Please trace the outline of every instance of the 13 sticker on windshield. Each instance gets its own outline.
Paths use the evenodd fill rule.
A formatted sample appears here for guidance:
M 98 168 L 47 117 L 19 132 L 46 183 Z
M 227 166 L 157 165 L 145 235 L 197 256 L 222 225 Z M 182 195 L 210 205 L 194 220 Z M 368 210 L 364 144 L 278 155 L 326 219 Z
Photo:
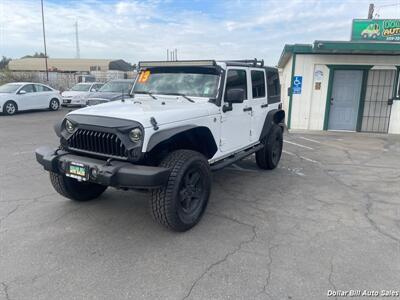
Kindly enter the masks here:
M 150 77 L 150 70 L 145 70 L 147 71 L 142 71 L 139 76 L 138 81 L 140 83 L 146 83 Z

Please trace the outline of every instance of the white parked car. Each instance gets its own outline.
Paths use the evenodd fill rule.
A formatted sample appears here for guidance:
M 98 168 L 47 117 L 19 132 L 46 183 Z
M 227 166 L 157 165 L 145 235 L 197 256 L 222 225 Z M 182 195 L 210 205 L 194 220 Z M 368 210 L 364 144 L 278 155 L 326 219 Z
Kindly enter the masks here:
M 97 82 L 88 82 L 86 83 L 79 83 L 73 86 L 70 90 L 66 91 L 65 91 L 61 94 L 63 99 L 62 105 L 65 106 L 85 106 L 86 104 L 86 98 L 91 92 L 95 92 L 99 90 L 104 84 L 105 83 Z
M 18 111 L 38 109 L 49 109 L 55 111 L 60 108 L 61 100 L 61 96 L 60 92 L 44 84 L 28 82 L 17 82 L 13 83 L 8 83 L 0 86 L 0 112 L 9 115 L 13 115 Z

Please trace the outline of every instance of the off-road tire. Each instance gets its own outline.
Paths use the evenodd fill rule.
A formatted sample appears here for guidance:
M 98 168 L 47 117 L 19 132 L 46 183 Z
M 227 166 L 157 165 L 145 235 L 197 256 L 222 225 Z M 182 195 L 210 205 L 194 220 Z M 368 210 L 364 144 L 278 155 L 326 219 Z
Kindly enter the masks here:
M 18 109 L 18 108 L 17 104 L 13 101 L 10 100 L 6 102 L 3 107 L 3 113 L 6 115 L 13 115 L 17 113 Z M 12 110 L 10 110 L 9 107 L 11 105 L 15 108 Z
M 170 153 L 161 161 L 160 166 L 172 169 L 166 185 L 158 189 L 153 190 L 150 205 L 151 213 L 157 222 L 171 230 L 181 232 L 189 230 L 199 222 L 207 206 L 211 188 L 211 171 L 207 159 L 200 153 L 190 150 L 177 150 Z M 187 200 L 188 198 L 192 199 L 193 196 L 193 200 Z M 195 181 L 197 182 L 191 185 Z
M 61 174 L 50 172 L 50 177 L 51 183 L 55 190 L 61 195 L 72 200 L 77 201 L 88 201 L 96 198 L 100 196 L 107 188 L 107 186 L 97 184 L 88 182 L 80 182 L 74 179 Z
M 271 170 L 277 167 L 281 157 L 283 142 L 283 131 L 281 127 L 277 125 L 273 125 L 269 134 L 266 138 L 261 141 L 265 146 L 261 149 L 256 152 L 256 162 L 258 166 L 262 169 L 266 169 Z
M 52 99 L 51 100 L 49 104 L 49 109 L 52 111 L 56 111 L 60 109 L 60 103 L 58 99 L 54 98 Z

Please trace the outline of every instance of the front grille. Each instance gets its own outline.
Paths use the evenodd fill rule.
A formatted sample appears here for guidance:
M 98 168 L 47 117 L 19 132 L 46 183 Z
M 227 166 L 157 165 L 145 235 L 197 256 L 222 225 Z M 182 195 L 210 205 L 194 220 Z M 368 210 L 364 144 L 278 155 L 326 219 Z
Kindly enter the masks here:
M 68 140 L 68 145 L 72 150 L 83 151 L 91 153 L 115 157 L 122 158 L 126 159 L 128 155 L 125 147 L 121 141 L 116 134 L 104 132 L 99 132 L 91 130 L 78 129 Z

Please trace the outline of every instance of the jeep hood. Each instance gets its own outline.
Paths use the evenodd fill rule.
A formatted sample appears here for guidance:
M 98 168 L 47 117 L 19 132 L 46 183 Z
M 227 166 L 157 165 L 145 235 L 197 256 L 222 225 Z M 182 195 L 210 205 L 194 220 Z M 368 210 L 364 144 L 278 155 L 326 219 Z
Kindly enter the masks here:
M 94 106 L 86 107 L 72 112 L 67 115 L 84 115 L 110 117 L 113 118 L 129 120 L 140 122 L 145 127 L 151 127 L 150 118 L 154 117 L 159 125 L 198 118 L 218 113 L 219 109 L 216 105 L 205 101 L 193 103 L 184 100 L 170 100 L 166 101 L 162 100 L 140 100 L 126 99 L 124 102 L 120 101 L 110 102 Z

